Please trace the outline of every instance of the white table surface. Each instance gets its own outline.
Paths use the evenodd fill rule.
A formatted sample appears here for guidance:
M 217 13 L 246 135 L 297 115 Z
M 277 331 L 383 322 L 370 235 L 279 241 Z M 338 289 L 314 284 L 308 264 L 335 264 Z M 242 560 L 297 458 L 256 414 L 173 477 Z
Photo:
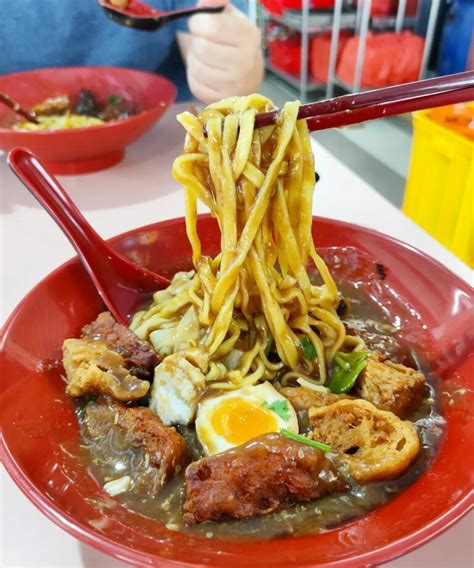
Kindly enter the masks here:
M 62 177 L 62 181 L 77 205 L 102 236 L 108 237 L 138 226 L 183 214 L 183 196 L 171 177 L 170 166 L 182 145 L 183 133 L 174 119 L 177 107 L 172 109 L 153 130 L 129 148 L 124 162 L 110 169 L 89 175 Z M 3 321 L 32 286 L 53 269 L 73 255 L 73 249 L 59 230 L 31 196 L 8 170 L 4 156 L 0 156 L 1 222 L 1 316 Z M 472 285 L 474 281 L 474 272 L 394 207 L 316 142 L 314 146 L 317 170 L 321 177 L 317 190 L 314 209 L 316 214 L 362 224 L 399 238 L 419 248 L 447 266 Z M 63 567 L 118 568 L 126 565 L 80 543 L 47 520 L 23 495 L 1 467 L 0 476 L 0 565 L 6 567 Z M 420 549 L 388 564 L 392 568 L 439 567 L 469 567 L 474 565 L 472 540 L 473 518 L 472 514 Z

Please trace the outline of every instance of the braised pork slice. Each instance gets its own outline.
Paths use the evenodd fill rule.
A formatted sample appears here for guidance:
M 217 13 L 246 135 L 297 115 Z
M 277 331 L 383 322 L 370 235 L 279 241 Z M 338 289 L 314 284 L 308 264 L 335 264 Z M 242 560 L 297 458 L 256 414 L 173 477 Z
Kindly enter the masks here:
M 352 399 L 353 397 L 346 395 L 338 394 L 334 394 L 330 392 L 324 392 L 316 391 L 306 387 L 282 387 L 279 391 L 282 395 L 286 397 L 295 409 L 297 412 L 307 410 L 311 407 L 317 407 L 329 405 L 339 401 L 339 400 Z
M 205 458 L 191 464 L 186 471 L 186 499 L 184 505 L 184 520 L 189 525 L 205 521 L 213 521 L 243 518 L 261 515 L 304 501 L 317 499 L 327 494 L 346 491 L 350 488 L 323 452 L 310 446 L 293 441 L 279 434 L 272 433 L 260 436 L 239 447 Z
M 419 405 L 424 396 L 426 383 L 424 375 L 419 371 L 391 361 L 384 355 L 374 351 L 367 359 L 367 364 L 356 382 L 355 393 L 362 398 L 370 402 L 380 409 L 392 412 L 402 418 L 406 416 Z
M 124 359 L 125 365 L 133 375 L 143 379 L 152 380 L 154 369 L 160 360 L 155 352 L 148 343 L 138 338 L 134 332 L 116 321 L 108 311 L 102 313 L 91 323 L 85 326 L 82 330 L 82 337 L 92 339 L 99 340 L 105 343 L 108 348 L 120 354 Z
M 150 386 L 149 382 L 133 376 L 125 367 L 125 361 L 120 354 L 110 349 L 101 341 L 89 339 L 66 339 L 63 344 L 63 363 L 66 373 L 68 383 L 66 391 L 71 397 L 78 397 L 88 395 L 108 395 L 118 400 L 125 401 L 138 400 L 146 395 Z
M 108 465 L 120 463 L 120 476 L 129 475 L 132 481 L 130 491 L 145 495 L 156 494 L 162 486 L 180 472 L 189 462 L 188 448 L 184 439 L 173 427 L 166 427 L 156 415 L 146 407 L 138 407 L 130 408 L 107 397 L 100 397 L 95 401 L 89 402 L 85 408 L 82 423 L 86 439 L 94 455 L 94 460 L 104 468 Z

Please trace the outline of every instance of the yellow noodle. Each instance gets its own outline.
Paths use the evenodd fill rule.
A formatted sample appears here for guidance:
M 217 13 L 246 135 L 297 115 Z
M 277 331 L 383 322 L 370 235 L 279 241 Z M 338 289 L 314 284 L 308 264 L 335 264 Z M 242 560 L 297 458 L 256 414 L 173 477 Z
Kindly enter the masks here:
M 299 102 L 287 103 L 281 112 L 276 125 L 254 129 L 255 115 L 273 109 L 272 102 L 260 95 L 226 99 L 208 107 L 196 116 L 186 112 L 178 117 L 186 132 L 184 151 L 174 162 L 173 175 L 185 188 L 187 235 L 192 248 L 192 258 L 196 273 L 186 275 L 193 282 L 186 288 L 181 280 L 171 284 L 169 296 L 157 296 L 155 305 L 134 318 L 134 326 L 144 338 L 155 329 L 176 324 L 190 306 L 194 306 L 200 326 L 199 345 L 209 355 L 209 367 L 206 377 L 210 387 L 227 390 L 274 378 L 286 370 L 286 381 L 299 376 L 320 385 L 326 381 L 328 363 L 341 346 L 353 347 L 360 344 L 345 335 L 345 329 L 336 312 L 339 297 L 336 285 L 321 257 L 316 252 L 312 238 L 312 204 L 315 181 L 314 165 L 309 134 L 305 120 L 297 120 Z M 214 258 L 204 256 L 197 224 L 197 201 L 202 202 L 216 219 L 221 232 L 221 254 Z M 324 283 L 315 286 L 309 277 L 307 265 L 310 258 Z M 313 361 L 307 359 L 300 342 L 305 336 L 313 347 L 317 357 Z M 227 369 L 223 361 L 236 349 L 236 369 Z M 278 358 L 268 356 L 269 339 Z

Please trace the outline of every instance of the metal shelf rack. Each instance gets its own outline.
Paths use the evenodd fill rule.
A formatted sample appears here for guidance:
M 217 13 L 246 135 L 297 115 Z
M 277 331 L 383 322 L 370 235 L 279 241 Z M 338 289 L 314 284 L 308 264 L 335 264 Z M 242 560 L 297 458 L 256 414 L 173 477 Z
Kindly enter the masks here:
M 300 90 L 300 79 L 291 74 L 285 72 L 274 66 L 266 59 L 265 64 L 267 70 L 284 81 L 295 90 Z M 327 84 L 314 81 L 308 81 L 307 86 L 307 92 L 320 91 L 324 91 Z
M 398 8 L 395 16 L 375 17 L 370 16 L 372 0 L 359 0 L 355 11 L 344 11 L 345 0 L 335 0 L 333 12 L 317 13 L 310 11 L 309 0 L 302 0 L 302 11 L 287 11 L 281 16 L 271 14 L 260 5 L 257 0 L 250 0 L 251 14 L 258 15 L 257 19 L 263 38 L 265 34 L 265 26 L 268 21 L 273 21 L 301 34 L 301 60 L 300 77 L 295 77 L 276 68 L 266 61 L 266 67 L 283 82 L 299 92 L 299 97 L 302 102 L 307 102 L 309 93 L 317 91 L 325 92 L 326 98 L 334 97 L 334 88 L 337 86 L 348 92 L 360 92 L 367 35 L 370 30 L 392 29 L 397 32 L 415 27 L 418 17 L 406 17 L 406 0 L 398 0 Z M 328 70 L 328 81 L 324 84 L 311 81 L 308 69 L 310 36 L 331 30 L 331 43 Z M 349 85 L 336 77 L 336 70 L 339 35 L 342 30 L 352 30 L 359 36 L 359 40 L 353 85 Z M 425 38 L 425 44 L 420 73 L 420 79 L 426 76 L 428 62 L 432 47 L 441 0 L 432 0 Z

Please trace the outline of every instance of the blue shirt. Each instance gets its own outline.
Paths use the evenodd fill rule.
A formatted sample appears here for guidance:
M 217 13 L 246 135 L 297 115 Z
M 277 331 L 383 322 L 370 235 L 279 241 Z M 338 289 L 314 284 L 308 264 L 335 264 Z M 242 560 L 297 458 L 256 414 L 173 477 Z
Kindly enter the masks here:
M 168 23 L 155 32 L 142 31 L 125 28 L 107 18 L 95 0 L 13 0 L 0 0 L 0 75 L 37 68 L 85 65 L 101 65 L 127 67 L 160 73 L 172 80 L 178 88 L 178 100 L 186 100 L 192 97 L 187 85 L 185 69 L 176 41 L 176 31 L 188 31 L 186 18 Z M 197 0 L 146 0 L 148 4 L 164 11 L 195 5 Z M 247 0 L 231 0 L 242 11 L 247 11 Z

